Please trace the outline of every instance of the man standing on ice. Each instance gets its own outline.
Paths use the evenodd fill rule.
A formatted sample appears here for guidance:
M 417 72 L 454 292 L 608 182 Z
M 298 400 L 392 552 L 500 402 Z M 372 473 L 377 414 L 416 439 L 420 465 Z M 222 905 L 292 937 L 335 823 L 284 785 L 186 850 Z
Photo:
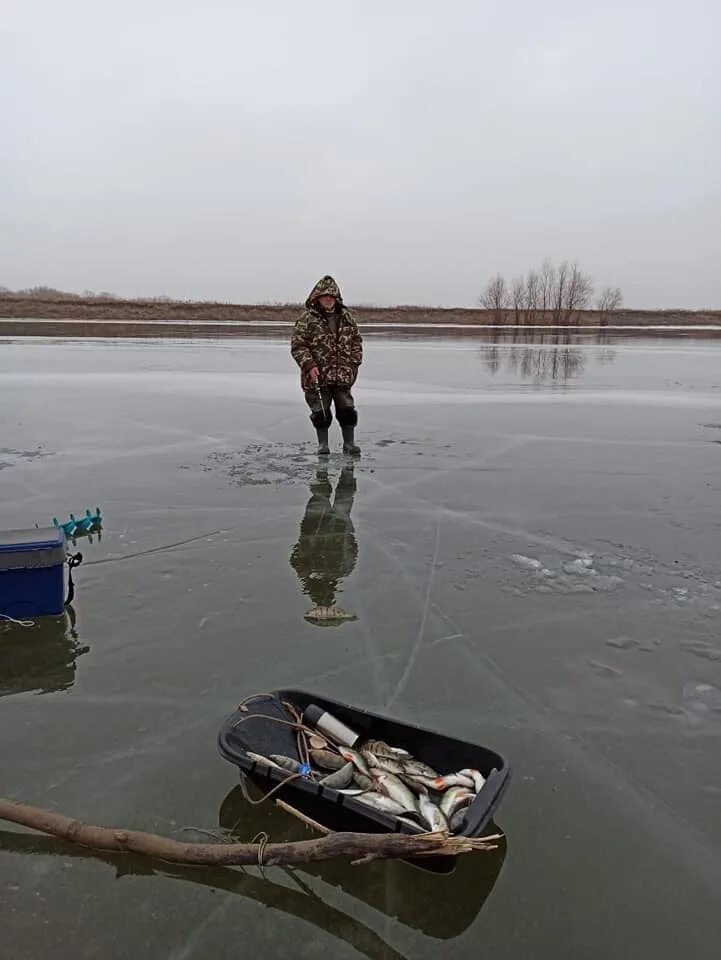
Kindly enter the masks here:
M 358 369 L 362 361 L 362 339 L 355 320 L 344 305 L 339 287 L 331 276 L 325 275 L 314 287 L 305 303 L 306 309 L 296 322 L 291 343 L 291 353 L 301 370 L 301 386 L 311 412 L 310 419 L 317 432 L 319 456 L 329 456 L 328 432 L 332 419 L 331 404 L 343 434 L 343 453 L 358 457 L 361 452 L 353 437 L 358 415 L 350 389 L 357 379 Z

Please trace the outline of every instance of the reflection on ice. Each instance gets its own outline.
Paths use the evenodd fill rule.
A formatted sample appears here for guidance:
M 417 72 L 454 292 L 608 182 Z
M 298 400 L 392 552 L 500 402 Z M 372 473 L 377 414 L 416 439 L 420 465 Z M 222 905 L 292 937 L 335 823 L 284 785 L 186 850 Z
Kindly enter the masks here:
M 540 333 L 532 328 L 517 328 L 508 333 L 499 333 L 491 344 L 484 345 L 481 350 L 485 365 L 492 374 L 497 374 L 504 365 L 507 372 L 518 375 L 524 380 L 532 380 L 537 384 L 548 383 L 563 384 L 582 375 L 590 358 L 600 365 L 612 364 L 616 357 L 616 351 L 608 346 L 610 339 L 605 330 L 599 330 L 592 342 L 606 348 L 591 351 L 583 348 L 588 345 L 590 339 L 587 333 L 582 336 L 569 330 L 557 330 L 552 333 Z
M 89 647 L 80 645 L 75 627 L 75 613 L 70 605 L 62 616 L 39 618 L 30 629 L 10 623 L 0 623 L 0 697 L 23 692 L 49 693 L 68 689 L 75 682 L 76 658 L 89 651 Z
M 316 902 L 318 909 L 306 917 L 310 922 L 350 943 L 365 956 L 382 958 L 396 956 L 392 952 L 370 953 L 367 948 L 367 928 L 357 920 L 359 903 L 365 904 L 428 936 L 445 940 L 457 937 L 472 924 L 492 891 L 503 865 L 507 849 L 505 836 L 493 852 L 459 856 L 455 870 L 449 874 L 437 874 L 400 861 L 376 862 L 363 865 L 362 869 L 340 860 L 305 865 L 292 873 L 298 882 L 302 873 L 311 882 L 325 881 L 324 887 L 316 891 L 301 884 L 309 898 L 304 903 Z M 262 793 L 251 783 L 244 779 L 242 785 L 235 788 L 226 796 L 219 810 L 219 825 L 240 841 L 261 833 L 269 835 L 278 843 L 308 838 L 305 828 L 296 820 L 272 803 L 249 804 L 246 793 L 256 800 Z M 337 888 L 349 899 L 344 912 L 325 903 L 319 896 L 321 889 Z M 503 832 L 490 824 L 490 833 Z M 268 885 L 268 896 L 273 897 L 273 885 Z M 428 909 L 436 901 L 439 909 Z
M 346 462 L 341 471 L 334 491 L 328 476 L 328 466 L 320 463 L 309 486 L 311 495 L 300 524 L 299 537 L 290 554 L 290 563 L 301 581 L 303 592 L 311 598 L 314 608 L 305 614 L 305 619 L 317 625 L 338 625 L 349 620 L 357 619 L 355 615 L 337 607 L 336 598 L 341 582 L 353 572 L 358 554 L 358 548 L 351 516 L 356 486 L 353 462 Z

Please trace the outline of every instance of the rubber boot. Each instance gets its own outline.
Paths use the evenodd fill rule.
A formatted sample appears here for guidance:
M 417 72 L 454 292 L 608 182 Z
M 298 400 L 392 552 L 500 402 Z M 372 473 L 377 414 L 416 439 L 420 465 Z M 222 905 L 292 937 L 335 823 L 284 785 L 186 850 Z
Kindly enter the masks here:
M 361 455 L 361 450 L 354 440 L 354 426 L 342 426 L 343 444 L 343 453 L 347 455 L 357 457 Z
M 318 456 L 329 456 L 330 453 L 328 441 L 328 428 L 316 428 L 318 443 Z

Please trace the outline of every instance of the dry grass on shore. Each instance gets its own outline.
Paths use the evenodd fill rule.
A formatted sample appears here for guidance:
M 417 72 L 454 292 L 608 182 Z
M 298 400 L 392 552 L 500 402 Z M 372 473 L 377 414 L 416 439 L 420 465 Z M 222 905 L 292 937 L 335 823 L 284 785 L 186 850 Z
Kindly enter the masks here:
M 301 304 L 237 304 L 201 301 L 137 300 L 123 300 L 118 298 L 21 295 L 8 292 L 0 296 L 0 317 L 23 319 L 68 319 L 100 322 L 112 320 L 133 323 L 178 323 L 218 321 L 243 323 L 275 321 L 293 322 L 302 310 Z M 480 308 L 439 308 L 416 306 L 373 307 L 360 305 L 352 308 L 360 323 L 388 323 L 491 324 L 490 312 Z M 721 324 L 721 310 L 642 310 L 620 309 L 608 321 L 631 326 Z M 574 325 L 597 325 L 599 320 L 598 310 L 583 310 L 574 320 Z M 540 324 L 550 322 L 538 313 L 534 321 Z M 506 323 L 514 323 L 513 311 L 509 311 Z

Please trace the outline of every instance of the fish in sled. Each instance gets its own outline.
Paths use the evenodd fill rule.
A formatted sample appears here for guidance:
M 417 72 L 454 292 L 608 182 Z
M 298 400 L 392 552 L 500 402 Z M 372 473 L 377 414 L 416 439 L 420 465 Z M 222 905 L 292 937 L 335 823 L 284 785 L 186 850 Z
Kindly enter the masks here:
M 217 742 L 222 757 L 236 765 L 254 784 L 331 831 L 421 833 L 439 829 L 455 836 L 480 837 L 488 826 L 508 784 L 510 772 L 507 762 L 494 750 L 373 713 L 307 691 L 286 689 L 247 698 L 224 722 Z M 455 864 L 455 856 L 416 862 L 427 869 L 445 872 Z

